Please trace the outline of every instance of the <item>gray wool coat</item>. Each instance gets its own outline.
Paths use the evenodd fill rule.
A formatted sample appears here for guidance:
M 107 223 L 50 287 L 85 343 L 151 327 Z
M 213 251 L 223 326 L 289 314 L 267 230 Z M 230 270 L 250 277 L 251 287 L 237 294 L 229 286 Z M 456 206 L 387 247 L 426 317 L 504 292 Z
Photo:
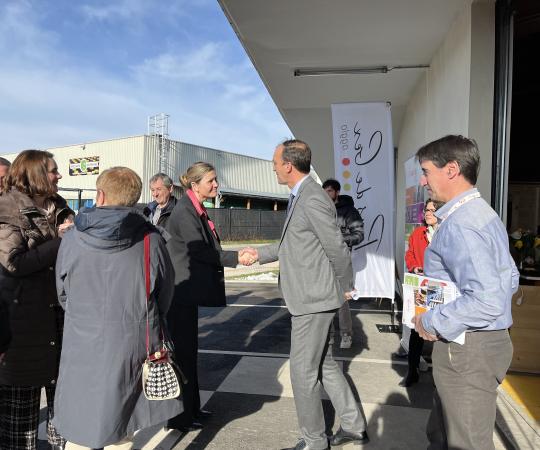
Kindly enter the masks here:
M 56 271 L 59 302 L 65 308 L 64 344 L 61 356 L 59 376 L 55 398 L 55 416 L 53 422 L 57 429 L 68 441 L 91 448 L 100 448 L 117 442 L 138 430 L 158 424 L 180 413 L 182 409 L 179 400 L 148 401 L 142 392 L 141 371 L 146 355 L 146 299 L 144 261 L 144 234 L 150 231 L 151 295 L 149 306 L 151 352 L 159 348 L 159 318 L 164 318 L 169 307 L 174 287 L 174 273 L 164 240 L 157 230 L 136 209 L 119 207 L 96 207 L 82 210 L 76 218 L 74 229 L 65 234 L 58 253 Z

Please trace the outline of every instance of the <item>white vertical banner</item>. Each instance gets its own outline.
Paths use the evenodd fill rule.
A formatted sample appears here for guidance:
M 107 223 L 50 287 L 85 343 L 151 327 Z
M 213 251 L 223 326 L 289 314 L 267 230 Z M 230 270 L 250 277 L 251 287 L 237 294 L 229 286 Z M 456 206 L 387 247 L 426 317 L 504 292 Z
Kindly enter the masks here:
M 359 292 L 361 297 L 381 297 L 393 299 L 395 290 L 395 258 L 394 253 L 395 213 L 394 149 L 393 145 L 390 104 L 384 102 L 355 103 L 332 104 L 332 113 L 335 171 L 335 177 L 341 184 L 341 194 L 351 196 L 364 222 L 364 239 L 362 243 L 354 247 L 352 253 L 353 269 L 355 273 L 355 287 Z

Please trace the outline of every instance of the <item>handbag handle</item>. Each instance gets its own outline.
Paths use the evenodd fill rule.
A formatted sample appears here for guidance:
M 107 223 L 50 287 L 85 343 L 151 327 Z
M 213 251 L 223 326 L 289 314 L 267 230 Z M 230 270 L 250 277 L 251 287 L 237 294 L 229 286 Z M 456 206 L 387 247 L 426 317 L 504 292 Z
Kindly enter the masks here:
M 149 318 L 148 305 L 150 298 L 150 242 L 149 233 L 145 233 L 144 238 L 144 260 L 145 280 L 146 302 L 146 348 L 147 358 L 149 358 L 149 348 L 150 344 L 149 331 Z
M 144 259 L 145 281 L 146 303 L 146 346 L 147 358 L 150 358 L 150 344 L 149 321 L 149 312 L 148 305 L 150 301 L 151 293 L 150 261 L 150 234 L 148 231 L 144 236 Z M 161 339 L 162 345 L 161 355 L 166 350 L 165 341 L 165 337 L 163 329 L 161 325 L 161 318 L 159 318 L 159 314 L 158 312 L 159 334 Z

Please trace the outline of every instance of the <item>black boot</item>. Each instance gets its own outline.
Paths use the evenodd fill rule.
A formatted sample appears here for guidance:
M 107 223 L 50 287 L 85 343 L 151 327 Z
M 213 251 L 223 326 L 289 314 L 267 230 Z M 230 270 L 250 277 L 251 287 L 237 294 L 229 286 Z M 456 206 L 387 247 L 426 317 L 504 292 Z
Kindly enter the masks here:
M 409 387 L 418 382 L 419 380 L 419 372 L 417 368 L 410 368 L 408 372 L 406 377 L 399 383 L 400 386 L 405 387 Z

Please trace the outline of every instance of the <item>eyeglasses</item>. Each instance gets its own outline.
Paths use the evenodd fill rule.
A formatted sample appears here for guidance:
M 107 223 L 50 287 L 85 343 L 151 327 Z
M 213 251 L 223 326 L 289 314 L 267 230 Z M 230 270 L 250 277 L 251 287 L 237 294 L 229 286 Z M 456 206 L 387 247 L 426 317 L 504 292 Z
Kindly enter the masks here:
M 425 209 L 424 212 L 426 213 L 428 212 L 432 213 L 436 212 L 436 209 Z

